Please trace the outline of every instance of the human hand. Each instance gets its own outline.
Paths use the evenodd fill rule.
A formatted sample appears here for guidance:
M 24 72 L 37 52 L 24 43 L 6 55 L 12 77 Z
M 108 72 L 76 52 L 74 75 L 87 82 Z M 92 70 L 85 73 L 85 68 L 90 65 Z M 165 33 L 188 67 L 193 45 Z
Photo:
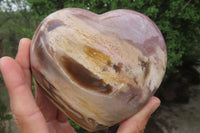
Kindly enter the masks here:
M 4 57 L 0 59 L 0 69 L 4 79 L 4 81 L 8 90 L 10 98 L 11 108 L 17 125 L 19 129 L 20 133 L 75 133 L 75 131 L 69 123 L 66 116 L 55 107 L 43 94 L 38 88 L 37 84 L 35 85 L 36 91 L 36 101 L 33 95 L 31 90 L 32 82 L 32 77 L 30 69 L 30 50 L 31 40 L 27 39 L 22 39 L 20 42 L 17 55 L 15 60 L 9 57 Z M 144 107 L 137 113 L 133 116 L 128 119 L 123 121 L 118 129 L 117 133 L 142 133 L 148 120 L 153 112 L 157 109 L 160 104 L 160 100 L 156 97 L 152 97 Z

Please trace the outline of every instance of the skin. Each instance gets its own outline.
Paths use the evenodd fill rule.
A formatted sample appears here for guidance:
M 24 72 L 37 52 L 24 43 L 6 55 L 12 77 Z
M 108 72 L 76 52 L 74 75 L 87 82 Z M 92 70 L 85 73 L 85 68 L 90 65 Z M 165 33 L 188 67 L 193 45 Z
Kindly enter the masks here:
M 35 98 L 33 95 L 31 89 L 32 84 L 30 64 L 30 50 L 31 40 L 25 38 L 20 40 L 18 51 L 17 55 L 15 59 L 8 57 L 2 57 L 0 60 L 0 69 L 4 79 L 4 81 L 8 90 L 10 98 L 11 108 L 17 125 L 20 133 L 75 133 L 75 131 L 68 121 L 66 116 L 61 112 L 44 96 L 42 92 L 38 89 L 37 84 L 35 85 L 36 93 Z M 152 113 L 158 108 L 160 104 L 160 100 L 153 96 L 142 109 L 133 116 L 122 122 L 121 123 L 117 133 L 143 133 L 146 125 Z

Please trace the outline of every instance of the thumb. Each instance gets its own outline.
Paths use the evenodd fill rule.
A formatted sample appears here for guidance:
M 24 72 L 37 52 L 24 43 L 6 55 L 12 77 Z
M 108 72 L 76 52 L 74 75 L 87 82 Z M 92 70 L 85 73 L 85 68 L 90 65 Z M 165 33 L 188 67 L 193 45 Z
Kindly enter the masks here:
M 146 125 L 152 113 L 158 108 L 160 104 L 160 100 L 157 98 L 153 96 L 143 108 L 138 112 L 134 115 L 128 119 L 122 122 L 119 128 L 117 133 L 143 133 Z

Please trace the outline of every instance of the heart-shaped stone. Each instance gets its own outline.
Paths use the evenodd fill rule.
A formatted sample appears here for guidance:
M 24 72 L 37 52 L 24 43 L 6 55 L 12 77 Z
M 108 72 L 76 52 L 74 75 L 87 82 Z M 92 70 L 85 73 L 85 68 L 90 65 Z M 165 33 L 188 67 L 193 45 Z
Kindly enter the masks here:
M 144 106 L 144 105 L 155 92 L 159 86 L 165 73 L 167 56 L 165 43 L 161 33 L 155 24 L 146 16 L 137 12 L 129 10 L 118 10 L 112 11 L 99 15 L 86 10 L 74 8 L 68 8 L 56 12 L 50 15 L 43 20 L 34 35 L 31 47 L 31 65 L 33 74 L 38 85 L 52 102 L 71 119 L 87 130 L 94 131 L 108 127 L 120 122 L 135 113 Z

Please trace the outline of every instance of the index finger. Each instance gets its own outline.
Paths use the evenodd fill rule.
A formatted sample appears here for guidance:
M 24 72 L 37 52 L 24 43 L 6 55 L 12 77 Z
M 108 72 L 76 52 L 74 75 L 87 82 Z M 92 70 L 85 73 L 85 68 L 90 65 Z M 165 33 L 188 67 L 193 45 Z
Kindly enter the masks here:
M 21 39 L 18 47 L 18 52 L 16 58 L 16 60 L 23 70 L 28 84 L 31 88 L 32 81 L 31 83 L 32 80 L 31 79 L 30 64 L 30 50 L 31 40 L 26 38 L 22 38 L 24 39 Z

